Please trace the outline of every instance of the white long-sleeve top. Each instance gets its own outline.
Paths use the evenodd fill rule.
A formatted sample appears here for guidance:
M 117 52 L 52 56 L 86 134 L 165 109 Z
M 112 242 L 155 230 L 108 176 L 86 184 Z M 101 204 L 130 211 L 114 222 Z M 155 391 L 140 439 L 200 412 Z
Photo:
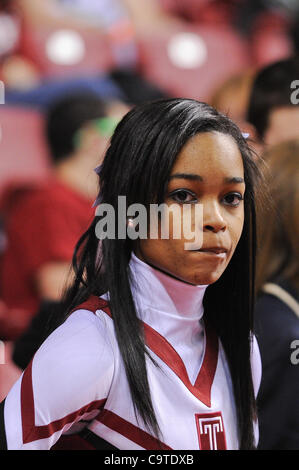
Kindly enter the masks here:
M 49 336 L 36 353 L 30 364 L 11 390 L 2 406 L 3 417 L 2 431 L 0 426 L 0 442 L 9 449 L 50 449 L 62 436 L 77 433 L 84 428 L 93 436 L 93 444 L 99 437 L 120 450 L 153 449 L 238 449 L 236 413 L 229 369 L 221 343 L 205 321 L 202 301 L 207 286 L 195 286 L 187 284 L 157 270 L 142 261 L 133 254 L 129 266 L 132 278 L 131 287 L 138 315 L 144 326 L 146 344 L 158 367 L 147 358 L 147 370 L 153 405 L 161 431 L 159 439 L 151 435 L 141 420 L 136 418 L 123 364 L 116 339 L 113 322 L 106 301 L 110 296 L 95 297 L 71 314 L 67 320 Z M 252 371 L 255 394 L 257 393 L 261 377 L 261 364 L 257 343 L 254 338 L 252 350 Z

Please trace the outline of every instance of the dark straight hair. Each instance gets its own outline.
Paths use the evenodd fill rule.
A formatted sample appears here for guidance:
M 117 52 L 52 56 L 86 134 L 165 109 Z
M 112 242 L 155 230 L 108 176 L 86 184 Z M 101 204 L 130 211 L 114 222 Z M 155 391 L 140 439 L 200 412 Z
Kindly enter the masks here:
M 165 99 L 144 104 L 132 109 L 117 126 L 100 170 L 100 201 L 111 205 L 115 208 L 117 221 L 118 195 L 126 196 L 127 206 L 137 202 L 146 205 L 163 202 L 172 167 L 180 151 L 189 139 L 199 133 L 214 131 L 229 135 L 236 141 L 243 159 L 246 189 L 244 201 L 245 221 L 240 241 L 229 265 L 220 279 L 208 287 L 204 299 L 205 316 L 215 329 L 224 347 L 231 373 L 237 413 L 240 449 L 254 449 L 253 423 L 255 416 L 255 404 L 250 363 L 253 323 L 255 244 L 255 187 L 259 174 L 251 151 L 237 126 L 229 119 L 205 103 L 190 99 Z M 64 318 L 91 295 L 99 295 L 109 291 L 110 305 L 118 343 L 124 364 L 137 418 L 141 418 L 150 431 L 159 436 L 158 421 L 154 412 L 147 375 L 145 357 L 150 355 L 145 346 L 142 328 L 139 322 L 131 292 L 128 265 L 133 247 L 130 239 L 102 239 L 100 251 L 95 229 L 99 218 L 95 217 L 90 227 L 78 242 L 73 259 L 75 279 L 64 298 Z

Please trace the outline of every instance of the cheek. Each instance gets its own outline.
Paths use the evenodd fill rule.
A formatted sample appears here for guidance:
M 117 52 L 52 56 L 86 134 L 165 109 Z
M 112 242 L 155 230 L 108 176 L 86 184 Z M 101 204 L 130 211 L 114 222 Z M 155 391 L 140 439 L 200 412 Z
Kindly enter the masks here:
M 244 211 L 242 210 L 238 216 L 234 217 L 230 224 L 230 234 L 232 245 L 232 247 L 233 251 L 234 251 L 241 237 L 244 225 Z
M 138 247 L 137 245 L 136 251 L 142 259 L 144 261 L 153 265 L 157 265 L 157 261 L 163 261 L 168 257 L 165 248 L 163 241 L 159 239 L 157 240 L 148 238 L 143 240 L 139 240 Z
M 182 262 L 182 257 L 180 253 L 180 244 L 178 240 L 172 240 L 160 239 L 156 240 L 146 239 L 140 241 L 136 250 L 137 255 L 144 261 L 158 268 L 168 272 L 172 273 L 177 270 Z

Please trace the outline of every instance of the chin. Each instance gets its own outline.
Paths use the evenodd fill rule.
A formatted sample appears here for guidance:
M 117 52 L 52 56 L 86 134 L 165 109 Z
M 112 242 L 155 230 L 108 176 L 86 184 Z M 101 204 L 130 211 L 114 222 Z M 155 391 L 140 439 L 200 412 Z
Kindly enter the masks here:
M 217 272 L 213 273 L 194 273 L 193 277 L 193 281 L 192 283 L 196 285 L 209 285 L 214 283 L 219 280 L 219 279 L 223 273 L 224 272 Z

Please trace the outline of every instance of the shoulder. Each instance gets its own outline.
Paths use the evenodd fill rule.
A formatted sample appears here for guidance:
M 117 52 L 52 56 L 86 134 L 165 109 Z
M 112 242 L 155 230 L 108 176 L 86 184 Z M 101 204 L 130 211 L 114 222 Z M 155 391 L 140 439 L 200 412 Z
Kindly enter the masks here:
M 108 327 L 106 315 L 96 315 L 91 311 L 82 308 L 74 311 L 63 324 L 58 327 L 44 342 L 36 353 L 33 360 L 33 368 L 36 374 L 43 373 L 42 369 L 47 371 L 48 374 L 53 371 L 53 380 L 59 376 L 64 380 L 75 379 L 78 374 L 89 382 L 92 380 L 97 381 L 104 374 L 108 381 L 112 377 L 114 366 L 114 353 L 109 336 Z
M 67 341 L 77 343 L 78 340 L 82 345 L 86 345 L 88 347 L 101 346 L 104 342 L 108 344 L 106 340 L 107 338 L 107 315 L 98 308 L 97 311 L 93 311 L 87 307 L 79 306 L 70 314 L 63 324 L 58 327 L 49 337 L 46 341 L 51 338 L 51 341 L 56 343 Z M 99 339 L 101 343 L 97 343 Z
M 285 315 L 290 316 L 290 319 L 296 318 L 292 309 L 282 300 L 276 296 L 270 293 L 262 292 L 258 297 L 256 302 L 255 309 L 255 314 L 256 320 L 260 320 L 263 321 L 263 319 L 267 320 L 270 316 L 275 322 L 275 324 L 285 321 Z
M 29 448 L 50 448 L 57 439 L 75 423 L 82 419 L 88 419 L 86 413 L 98 411 L 108 398 L 111 388 L 114 372 L 114 357 L 112 349 L 106 338 L 105 332 L 106 328 L 100 317 L 95 316 L 91 311 L 82 309 L 76 311 L 46 339 L 9 393 L 6 399 L 6 427 L 11 448 L 22 448 L 28 444 Z
M 25 211 L 30 210 L 37 210 L 41 208 L 50 208 L 53 204 L 58 207 L 63 202 L 68 203 L 71 199 L 72 191 L 68 191 L 67 188 L 55 181 L 55 179 L 50 178 L 39 183 L 13 191 L 16 193 L 11 195 L 9 199 L 15 199 L 11 205 L 11 212 L 21 214 Z
M 263 355 L 265 350 L 270 350 L 274 353 L 281 355 L 281 351 L 288 351 L 290 342 L 295 338 L 299 337 L 299 320 L 290 306 L 278 297 L 269 293 L 262 292 L 257 299 L 255 311 L 255 330 L 260 347 Z

